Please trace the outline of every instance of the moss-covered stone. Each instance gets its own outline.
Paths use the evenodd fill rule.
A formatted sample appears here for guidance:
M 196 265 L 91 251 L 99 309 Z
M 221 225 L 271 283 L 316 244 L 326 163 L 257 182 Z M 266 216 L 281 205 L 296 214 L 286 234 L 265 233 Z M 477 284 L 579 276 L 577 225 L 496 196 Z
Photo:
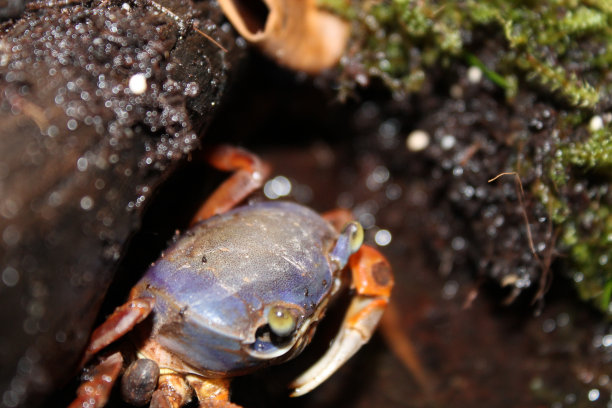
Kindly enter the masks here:
M 612 194 L 609 190 L 612 174 L 612 101 L 612 4 L 609 0 L 480 1 L 476 0 L 424 1 L 409 0 L 361 1 L 319 0 L 321 4 L 349 18 L 353 26 L 352 41 L 341 63 L 341 96 L 349 95 L 359 86 L 379 79 L 400 101 L 423 90 L 424 85 L 434 82 L 439 89 L 441 78 L 449 88 L 470 67 L 477 67 L 490 84 L 499 89 L 508 112 L 521 112 L 517 104 L 527 100 L 550 108 L 555 113 L 543 127 L 536 122 L 517 137 L 509 137 L 514 150 L 500 167 L 515 170 L 524 184 L 525 202 L 538 201 L 546 210 L 553 224 L 555 252 L 565 254 L 579 293 L 586 299 L 593 299 L 602 311 L 612 315 Z M 524 147 L 532 142 L 536 138 L 545 145 L 551 154 L 538 154 Z M 511 281 L 498 273 L 489 275 L 503 283 Z M 540 258 L 534 252 L 533 261 L 545 269 Z

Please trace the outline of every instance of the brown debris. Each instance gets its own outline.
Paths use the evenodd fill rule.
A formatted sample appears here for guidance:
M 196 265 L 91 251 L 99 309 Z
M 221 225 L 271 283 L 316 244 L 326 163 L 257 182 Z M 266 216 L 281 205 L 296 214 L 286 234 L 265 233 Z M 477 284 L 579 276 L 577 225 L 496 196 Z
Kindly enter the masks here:
M 347 22 L 332 14 L 317 7 L 315 0 L 267 0 L 263 2 L 248 0 L 219 0 L 220 5 L 226 15 L 240 34 L 248 41 L 259 47 L 264 53 L 284 66 L 297 70 L 314 73 L 330 68 L 337 63 L 345 48 L 349 33 L 349 26 Z

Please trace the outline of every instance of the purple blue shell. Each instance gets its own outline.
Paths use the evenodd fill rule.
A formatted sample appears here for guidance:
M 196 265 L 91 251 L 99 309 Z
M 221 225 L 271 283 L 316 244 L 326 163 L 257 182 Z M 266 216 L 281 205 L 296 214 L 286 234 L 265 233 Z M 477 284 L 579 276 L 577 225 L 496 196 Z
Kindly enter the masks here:
M 267 202 L 238 208 L 199 223 L 181 236 L 146 273 L 137 286 L 138 296 L 154 296 L 157 300 L 152 316 L 152 335 L 163 348 L 203 374 L 216 375 L 240 374 L 261 367 L 262 359 L 245 352 L 245 348 L 251 347 L 261 353 L 275 353 L 277 345 L 256 336 L 257 329 L 266 323 L 267 312 L 271 306 L 279 304 L 292 305 L 302 313 L 300 323 L 309 318 L 319 304 L 331 291 L 334 268 L 328 257 L 338 235 L 330 224 L 309 208 L 289 202 Z

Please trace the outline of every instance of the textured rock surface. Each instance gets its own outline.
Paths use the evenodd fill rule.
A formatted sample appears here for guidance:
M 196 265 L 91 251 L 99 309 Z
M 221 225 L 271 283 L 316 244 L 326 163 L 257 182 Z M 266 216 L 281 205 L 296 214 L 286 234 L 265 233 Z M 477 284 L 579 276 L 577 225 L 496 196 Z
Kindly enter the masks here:
M 213 3 L 167 2 L 162 5 L 186 19 L 183 23 L 152 7 L 133 3 L 99 5 L 96 1 L 90 5 L 65 5 L 29 6 L 22 19 L 5 23 L 0 34 L 0 153 L 0 322 L 3 334 L 0 339 L 0 406 L 32 406 L 44 395 L 75 373 L 76 364 L 128 238 L 139 227 L 143 207 L 157 186 L 198 144 L 203 129 L 210 121 L 225 88 L 232 63 L 242 54 L 228 25 L 221 29 L 222 14 Z M 200 29 L 225 45 L 227 53 L 191 28 L 196 20 Z

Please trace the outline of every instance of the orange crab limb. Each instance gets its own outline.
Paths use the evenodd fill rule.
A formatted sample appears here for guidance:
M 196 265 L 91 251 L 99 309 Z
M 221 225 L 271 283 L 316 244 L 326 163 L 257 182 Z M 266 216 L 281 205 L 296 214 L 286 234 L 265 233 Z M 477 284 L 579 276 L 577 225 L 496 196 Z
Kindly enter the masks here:
M 182 376 L 175 374 L 168 374 L 160 376 L 157 390 L 153 393 L 149 408 L 180 408 L 192 399 L 192 390 Z
M 349 258 L 349 266 L 352 273 L 352 282 L 358 294 L 371 296 L 379 296 L 387 301 L 390 295 L 394 282 L 390 264 L 381 253 L 372 247 L 363 244 L 358 251 Z
M 353 279 L 353 283 L 356 293 L 349 306 L 338 334 L 330 347 L 320 360 L 295 380 L 291 385 L 294 389 L 292 396 L 304 395 L 322 383 L 361 348 L 371 337 L 388 303 L 391 290 L 394 283 L 389 263 L 378 251 L 371 247 L 364 245 L 350 257 L 349 264 Z
M 151 298 L 137 298 L 131 300 L 115 309 L 115 310 L 93 333 L 80 364 L 82 366 L 95 354 L 130 331 L 135 325 L 143 321 L 150 313 L 155 303 L 155 299 Z
M 223 145 L 214 148 L 206 153 L 205 158 L 212 166 L 222 171 L 233 171 L 232 176 L 219 186 L 200 208 L 192 220 L 192 225 L 214 215 L 224 213 L 240 202 L 256 189 L 260 188 L 270 172 L 270 166 L 255 155 L 245 150 L 233 146 Z
M 240 408 L 240 406 L 232 403 L 229 400 L 230 378 L 206 379 L 198 376 L 190 375 L 186 377 L 189 384 L 195 391 L 198 399 L 200 408 Z
M 88 375 L 89 379 L 81 384 L 77 391 L 77 398 L 70 404 L 68 408 L 97 408 L 102 407 L 106 404 L 112 388 L 119 374 L 123 363 L 123 359 L 120 352 L 115 352 L 103 360 L 96 366 L 92 370 Z
M 354 219 L 352 212 L 350 210 L 342 208 L 338 208 L 333 210 L 327 211 L 321 215 L 324 219 L 328 221 L 337 231 L 341 231 L 344 226 L 348 223 Z

